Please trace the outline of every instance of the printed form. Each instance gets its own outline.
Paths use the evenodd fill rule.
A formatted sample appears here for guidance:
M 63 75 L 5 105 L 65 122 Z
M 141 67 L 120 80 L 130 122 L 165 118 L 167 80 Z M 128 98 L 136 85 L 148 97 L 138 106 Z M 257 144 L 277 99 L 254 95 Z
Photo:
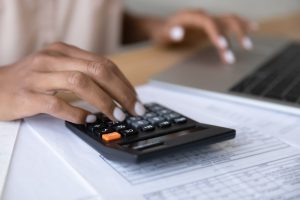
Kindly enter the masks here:
M 49 147 L 63 158 L 94 190 L 98 191 L 100 196 L 104 199 L 142 199 L 146 200 L 201 199 L 220 199 L 224 200 L 231 199 L 300 199 L 300 150 L 288 144 L 288 136 L 300 133 L 300 120 L 299 116 L 253 107 L 219 99 L 210 98 L 206 96 L 185 94 L 157 88 L 153 86 L 143 86 L 138 89 L 139 95 L 144 102 L 150 102 L 155 101 L 184 114 L 197 121 L 233 128 L 238 131 L 235 139 L 204 147 L 194 148 L 179 154 L 172 154 L 138 164 L 111 161 L 104 158 L 75 135 L 66 129 L 62 121 L 44 115 L 25 120 L 28 126 L 37 137 L 47 143 Z M 80 105 L 85 107 L 84 103 Z

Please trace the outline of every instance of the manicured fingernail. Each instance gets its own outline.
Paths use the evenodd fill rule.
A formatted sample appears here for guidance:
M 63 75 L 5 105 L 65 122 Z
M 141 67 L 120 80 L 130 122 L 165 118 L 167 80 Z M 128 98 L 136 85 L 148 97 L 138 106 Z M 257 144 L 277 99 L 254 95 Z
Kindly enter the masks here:
M 172 28 L 171 27 L 170 33 L 169 33 L 172 40 L 176 42 L 182 41 L 184 38 L 184 33 L 185 35 L 184 28 L 180 26 L 176 26 Z
M 226 39 L 224 38 L 226 37 L 220 36 L 218 40 L 218 44 L 220 48 L 224 49 L 228 47 L 228 43 Z
M 250 38 L 248 37 L 244 37 L 242 41 L 243 45 L 246 50 L 251 50 L 253 48 L 253 44 Z
M 224 54 L 224 57 L 225 61 L 229 64 L 233 64 L 235 61 L 235 57 L 232 51 L 231 50 L 227 50 Z
M 113 115 L 116 120 L 120 121 L 124 121 L 126 116 L 125 117 L 125 113 L 120 109 L 121 108 L 115 107 L 113 111 Z
M 146 110 L 144 106 L 139 102 L 137 101 L 135 104 L 134 109 L 136 114 L 141 116 L 145 114 Z
M 90 114 L 86 116 L 85 122 L 88 123 L 92 123 L 96 122 L 97 118 L 95 115 Z

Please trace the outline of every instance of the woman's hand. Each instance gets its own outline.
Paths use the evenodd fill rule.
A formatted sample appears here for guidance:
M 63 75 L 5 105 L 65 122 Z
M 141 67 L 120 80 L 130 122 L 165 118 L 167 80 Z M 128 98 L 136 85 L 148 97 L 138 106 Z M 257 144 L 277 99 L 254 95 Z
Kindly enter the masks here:
M 106 58 L 100 57 L 72 46 L 61 43 L 56 43 L 51 45 L 47 48 L 26 58 L 15 64 L 0 68 L 0 120 L 13 120 L 35 115 L 41 113 L 46 113 L 61 119 L 75 123 L 94 122 L 97 118 L 85 110 L 73 106 L 61 99 L 55 96 L 58 91 L 73 92 L 80 98 L 88 102 L 98 108 L 111 119 L 121 121 L 125 120 L 125 115 L 115 102 L 119 104 L 133 115 L 143 115 L 145 110 L 142 104 L 138 101 L 136 93 L 133 87 L 121 72 L 115 64 Z
M 161 45 L 168 45 L 176 43 L 182 43 L 188 41 L 186 40 L 196 43 L 201 40 L 205 39 L 209 39 L 212 43 L 218 50 L 220 56 L 223 62 L 230 64 L 235 63 L 235 57 L 229 45 L 227 38 L 228 34 L 234 33 L 239 41 L 241 47 L 247 50 L 252 49 L 252 44 L 251 40 L 248 35 L 250 31 L 254 31 L 257 27 L 257 25 L 246 20 L 238 16 L 234 15 L 213 16 L 203 11 L 194 11 L 188 10 L 186 11 L 182 11 L 170 17 L 166 20 L 160 22 L 159 28 L 153 31 L 151 35 L 156 42 Z

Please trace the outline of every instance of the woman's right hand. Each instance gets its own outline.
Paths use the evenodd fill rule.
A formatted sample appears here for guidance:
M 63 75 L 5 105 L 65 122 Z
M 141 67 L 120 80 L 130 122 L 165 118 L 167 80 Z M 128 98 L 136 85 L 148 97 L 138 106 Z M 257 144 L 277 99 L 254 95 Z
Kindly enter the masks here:
M 94 122 L 97 118 L 87 111 L 69 104 L 55 95 L 59 91 L 75 93 L 78 97 L 88 102 L 96 107 L 100 110 L 112 120 L 122 121 L 125 119 L 125 115 L 115 102 L 116 102 L 133 115 L 143 115 L 145 111 L 143 105 L 139 102 L 134 88 L 121 72 L 115 64 L 106 58 L 97 56 L 91 53 L 69 45 L 61 43 L 54 43 L 47 48 L 28 57 L 14 64 L 0 68 L 0 120 L 13 120 L 35 115 L 41 113 L 46 113 L 58 118 L 75 123 Z

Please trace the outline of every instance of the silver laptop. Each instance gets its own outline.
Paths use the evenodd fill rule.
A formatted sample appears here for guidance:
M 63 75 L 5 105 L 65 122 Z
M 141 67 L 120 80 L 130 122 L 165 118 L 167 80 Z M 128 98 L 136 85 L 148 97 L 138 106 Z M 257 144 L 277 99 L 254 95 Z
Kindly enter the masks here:
M 203 91 L 209 91 L 215 93 L 229 94 L 238 97 L 244 97 L 248 99 L 273 103 L 291 107 L 299 108 L 300 102 L 300 44 L 288 40 L 275 38 L 265 38 L 253 37 L 254 49 L 251 51 L 236 51 L 237 62 L 232 65 L 226 65 L 222 64 L 215 49 L 211 48 L 203 49 L 184 61 L 153 77 L 153 80 L 165 83 L 169 83 L 184 86 L 200 89 Z M 233 49 L 237 49 L 236 44 L 233 44 Z

